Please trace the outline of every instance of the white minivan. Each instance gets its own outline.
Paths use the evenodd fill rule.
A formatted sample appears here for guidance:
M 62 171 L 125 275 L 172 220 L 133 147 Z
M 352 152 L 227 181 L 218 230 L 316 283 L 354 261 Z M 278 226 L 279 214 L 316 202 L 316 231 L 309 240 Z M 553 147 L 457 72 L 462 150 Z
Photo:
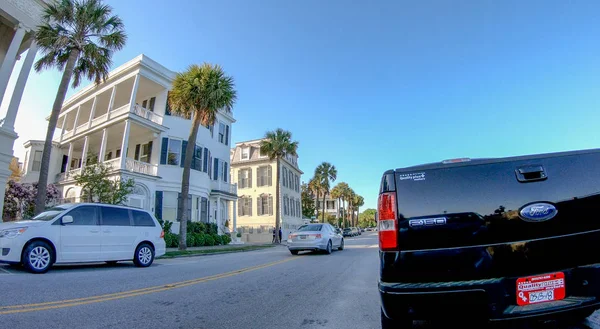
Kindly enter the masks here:
M 47 210 L 30 220 L 4 223 L 0 224 L 0 263 L 21 264 L 32 273 L 44 273 L 55 263 L 107 262 L 112 263 L 119 261 L 133 261 L 138 267 L 149 267 L 155 258 L 164 255 L 166 250 L 163 230 L 152 214 L 144 210 L 129 207 L 92 203 L 77 203 L 60 205 Z

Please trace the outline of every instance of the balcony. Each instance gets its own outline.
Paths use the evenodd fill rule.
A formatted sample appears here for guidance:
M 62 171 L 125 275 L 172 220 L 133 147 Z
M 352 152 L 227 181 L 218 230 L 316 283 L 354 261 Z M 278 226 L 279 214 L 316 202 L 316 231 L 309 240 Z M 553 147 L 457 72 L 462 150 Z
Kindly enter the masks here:
M 224 182 L 221 180 L 217 181 L 212 181 L 213 192 L 219 191 L 235 195 L 237 196 L 237 183 L 229 184 L 231 183 Z
M 120 170 L 153 176 L 158 176 L 158 167 L 157 165 L 139 161 L 129 158 L 125 158 L 125 167 L 121 168 L 121 157 L 108 160 L 103 162 L 103 164 L 111 168 L 113 173 Z M 67 180 L 71 180 L 75 179 L 75 176 L 81 174 L 82 168 L 76 168 L 64 173 L 59 173 L 56 178 L 56 181 L 59 182 Z
M 84 123 L 79 125 L 73 129 L 69 130 L 65 130 L 61 137 L 62 140 L 64 140 L 99 126 L 109 121 L 120 119 L 125 114 L 134 115 L 137 117 L 142 118 L 155 124 L 162 125 L 163 121 L 163 117 L 139 105 L 130 106 L 130 104 L 126 104 L 110 112 L 110 116 L 106 113 Z

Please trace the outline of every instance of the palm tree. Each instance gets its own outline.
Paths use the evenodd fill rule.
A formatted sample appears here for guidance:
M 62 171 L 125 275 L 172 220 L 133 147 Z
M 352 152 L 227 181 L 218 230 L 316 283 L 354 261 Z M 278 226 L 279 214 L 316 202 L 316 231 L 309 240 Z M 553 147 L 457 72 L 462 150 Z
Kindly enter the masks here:
M 322 180 L 320 177 L 316 176 L 309 180 L 308 187 L 311 192 L 311 193 L 316 201 L 315 203 L 316 205 L 315 209 L 317 210 L 317 214 L 318 216 L 319 204 L 319 198 L 322 192 Z
M 117 16 L 112 14 L 112 7 L 103 4 L 100 0 L 62 0 L 47 4 L 43 14 L 43 22 L 34 35 L 43 55 L 35 64 L 35 70 L 39 72 L 45 69 L 52 68 L 64 69 L 49 119 L 41 162 L 35 206 L 35 214 L 39 213 L 44 210 L 46 203 L 46 191 L 48 180 L 52 140 L 62 105 L 66 95 L 71 78 L 73 78 L 72 88 L 78 87 L 83 77 L 93 81 L 98 84 L 106 80 L 114 52 L 123 48 L 127 39 L 122 20 Z
M 277 169 L 276 182 L 276 221 L 275 226 L 276 232 L 279 232 L 281 222 L 280 205 L 280 178 L 281 174 L 280 161 L 286 155 L 297 156 L 298 141 L 292 141 L 292 136 L 291 132 L 279 128 L 274 131 L 270 131 L 265 134 L 265 139 L 262 140 L 260 144 L 260 152 L 268 155 L 271 161 L 276 160 Z M 275 234 L 275 243 L 279 243 L 279 234 Z
M 338 184 L 332 188 L 330 194 L 330 196 L 338 201 L 337 205 L 337 209 L 336 218 L 337 219 L 339 220 L 340 214 L 340 206 L 342 194 L 343 192 L 341 187 L 340 184 Z
M 359 208 L 364 205 L 364 199 L 363 197 L 359 195 L 355 195 L 353 202 L 353 204 L 356 210 L 356 222 L 358 223 Z M 353 218 L 354 216 L 354 211 L 353 213 Z
M 355 195 L 356 195 L 354 191 L 350 188 L 348 188 L 348 189 L 346 192 L 346 199 L 348 202 L 346 214 L 347 214 L 349 222 L 351 220 L 352 220 L 350 224 L 351 226 L 355 226 L 354 224 L 353 215 L 351 218 L 350 213 L 350 211 L 353 211 L 353 204 Z
M 350 189 L 349 185 L 348 184 L 344 182 L 340 182 L 335 186 L 339 188 L 340 192 L 340 198 L 342 202 L 342 206 L 341 207 L 343 211 L 343 218 L 344 226 L 346 226 L 346 221 L 345 219 L 347 211 L 345 209 L 346 202 L 348 193 Z
M 187 118 L 192 118 L 192 125 L 188 139 L 183 166 L 181 197 L 182 212 L 181 216 L 179 240 L 179 250 L 186 250 L 186 239 L 189 203 L 188 197 L 189 193 L 190 173 L 196 142 L 199 125 L 213 125 L 219 111 L 231 111 L 237 96 L 233 78 L 226 75 L 221 66 L 205 63 L 201 65 L 192 65 L 184 72 L 178 73 L 173 82 L 173 86 L 168 99 L 172 113 Z
M 321 180 L 321 184 L 323 195 L 323 201 L 322 220 L 323 224 L 325 222 L 325 218 L 326 198 L 330 191 L 330 182 L 336 181 L 337 175 L 337 170 L 333 164 L 327 162 L 323 162 L 315 168 L 315 177 L 319 177 Z

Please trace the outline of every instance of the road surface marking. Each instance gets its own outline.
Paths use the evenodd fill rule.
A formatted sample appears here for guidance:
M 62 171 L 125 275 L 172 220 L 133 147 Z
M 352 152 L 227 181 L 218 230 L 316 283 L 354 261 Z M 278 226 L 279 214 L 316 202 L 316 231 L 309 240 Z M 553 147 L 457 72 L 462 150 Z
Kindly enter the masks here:
M 298 258 L 288 258 L 278 261 L 254 266 L 232 271 L 215 275 L 177 282 L 156 286 L 133 290 L 121 292 L 102 295 L 73 299 L 50 302 L 4 306 L 0 306 L 0 315 L 38 311 L 70 307 L 83 305 L 138 296 L 175 289 L 219 279 L 230 277 L 244 273 L 261 269 L 284 263 Z

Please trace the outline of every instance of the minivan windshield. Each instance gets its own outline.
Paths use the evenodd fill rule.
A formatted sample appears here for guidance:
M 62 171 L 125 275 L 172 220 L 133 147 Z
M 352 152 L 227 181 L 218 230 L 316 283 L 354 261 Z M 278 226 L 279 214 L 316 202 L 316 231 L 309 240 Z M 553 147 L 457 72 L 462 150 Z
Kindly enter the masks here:
M 47 221 L 51 220 L 54 218 L 60 213 L 66 210 L 64 207 L 52 207 L 32 218 L 32 220 L 36 220 Z

